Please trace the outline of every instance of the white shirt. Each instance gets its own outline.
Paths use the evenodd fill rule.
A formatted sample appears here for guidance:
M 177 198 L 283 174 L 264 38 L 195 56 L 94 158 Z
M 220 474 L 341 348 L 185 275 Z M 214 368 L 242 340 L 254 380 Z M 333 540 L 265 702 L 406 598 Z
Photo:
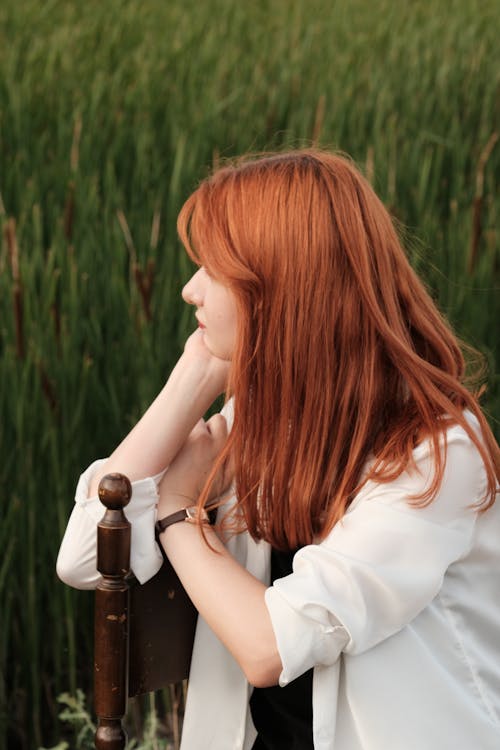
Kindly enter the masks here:
M 485 495 L 485 473 L 479 455 L 464 430 L 456 425 L 447 430 L 447 455 L 445 475 L 437 498 L 425 508 L 412 508 L 407 499 L 422 491 L 432 473 L 429 442 L 425 441 L 413 452 L 418 471 L 405 472 L 388 484 L 368 482 L 358 494 L 345 515 L 322 543 L 305 547 L 294 556 L 293 573 L 275 582 L 265 594 L 283 666 L 279 684 L 283 686 L 313 666 L 313 729 L 315 750 L 494 750 L 500 749 L 500 504 L 479 515 L 471 506 Z M 200 616 L 193 651 L 181 750 L 250 750 L 256 736 L 248 707 L 251 690 L 239 666 Z M 97 498 L 87 499 L 87 486 L 98 461 L 83 474 L 78 485 L 75 504 L 58 557 L 58 574 L 67 584 L 92 589 L 100 578 L 95 568 L 96 524 L 105 511 Z M 154 540 L 158 476 L 133 483 L 133 496 L 125 511 L 132 525 L 131 568 L 142 583 L 160 569 L 161 556 Z M 228 539 L 227 546 L 236 559 L 265 584 L 270 580 L 270 549 L 268 543 L 253 541 L 247 532 Z

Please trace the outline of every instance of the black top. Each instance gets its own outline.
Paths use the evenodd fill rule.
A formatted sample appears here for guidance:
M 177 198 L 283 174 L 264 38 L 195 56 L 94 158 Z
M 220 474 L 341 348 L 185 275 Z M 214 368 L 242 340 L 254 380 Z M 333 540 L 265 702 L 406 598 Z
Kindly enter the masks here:
M 250 701 L 250 708 L 253 721 L 258 734 L 252 750 L 313 750 L 312 719 L 312 668 L 284 687 L 275 686 L 266 688 L 254 688 Z M 292 572 L 292 560 L 297 550 L 283 552 L 271 549 L 271 581 L 284 577 Z

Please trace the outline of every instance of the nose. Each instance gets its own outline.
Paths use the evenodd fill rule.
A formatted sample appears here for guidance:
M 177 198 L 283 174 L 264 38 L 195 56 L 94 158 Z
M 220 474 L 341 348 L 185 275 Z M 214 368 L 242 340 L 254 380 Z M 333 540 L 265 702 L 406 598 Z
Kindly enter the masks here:
M 182 298 L 187 303 L 199 307 L 203 304 L 203 295 L 202 272 L 201 267 L 191 278 L 182 289 Z

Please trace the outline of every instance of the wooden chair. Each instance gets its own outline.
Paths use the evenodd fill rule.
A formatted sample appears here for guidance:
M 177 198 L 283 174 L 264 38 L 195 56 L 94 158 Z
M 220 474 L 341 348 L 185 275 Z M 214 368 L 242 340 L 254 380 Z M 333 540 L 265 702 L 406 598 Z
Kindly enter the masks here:
M 121 721 L 127 711 L 127 698 L 162 688 L 171 683 L 180 682 L 188 676 L 197 613 L 168 560 L 164 556 L 164 563 L 157 575 L 141 586 L 129 572 L 131 527 L 123 510 L 131 498 L 131 486 L 127 477 L 121 474 L 107 474 L 99 484 L 99 498 L 107 509 L 97 528 L 97 568 L 103 577 L 95 592 L 94 693 L 94 706 L 98 721 L 95 742 L 96 750 L 124 750 L 127 738 Z

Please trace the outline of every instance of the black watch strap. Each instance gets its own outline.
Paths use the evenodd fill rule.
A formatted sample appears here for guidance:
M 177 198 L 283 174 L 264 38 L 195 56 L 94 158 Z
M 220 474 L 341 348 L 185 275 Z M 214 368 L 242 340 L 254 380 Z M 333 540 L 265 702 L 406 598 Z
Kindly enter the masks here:
M 209 523 L 210 521 L 207 511 L 204 509 L 200 509 L 196 506 L 192 506 L 180 510 L 169 515 L 157 521 L 155 525 L 156 534 L 159 535 L 169 526 L 178 522 L 185 521 L 193 523 L 201 522 L 202 523 Z

